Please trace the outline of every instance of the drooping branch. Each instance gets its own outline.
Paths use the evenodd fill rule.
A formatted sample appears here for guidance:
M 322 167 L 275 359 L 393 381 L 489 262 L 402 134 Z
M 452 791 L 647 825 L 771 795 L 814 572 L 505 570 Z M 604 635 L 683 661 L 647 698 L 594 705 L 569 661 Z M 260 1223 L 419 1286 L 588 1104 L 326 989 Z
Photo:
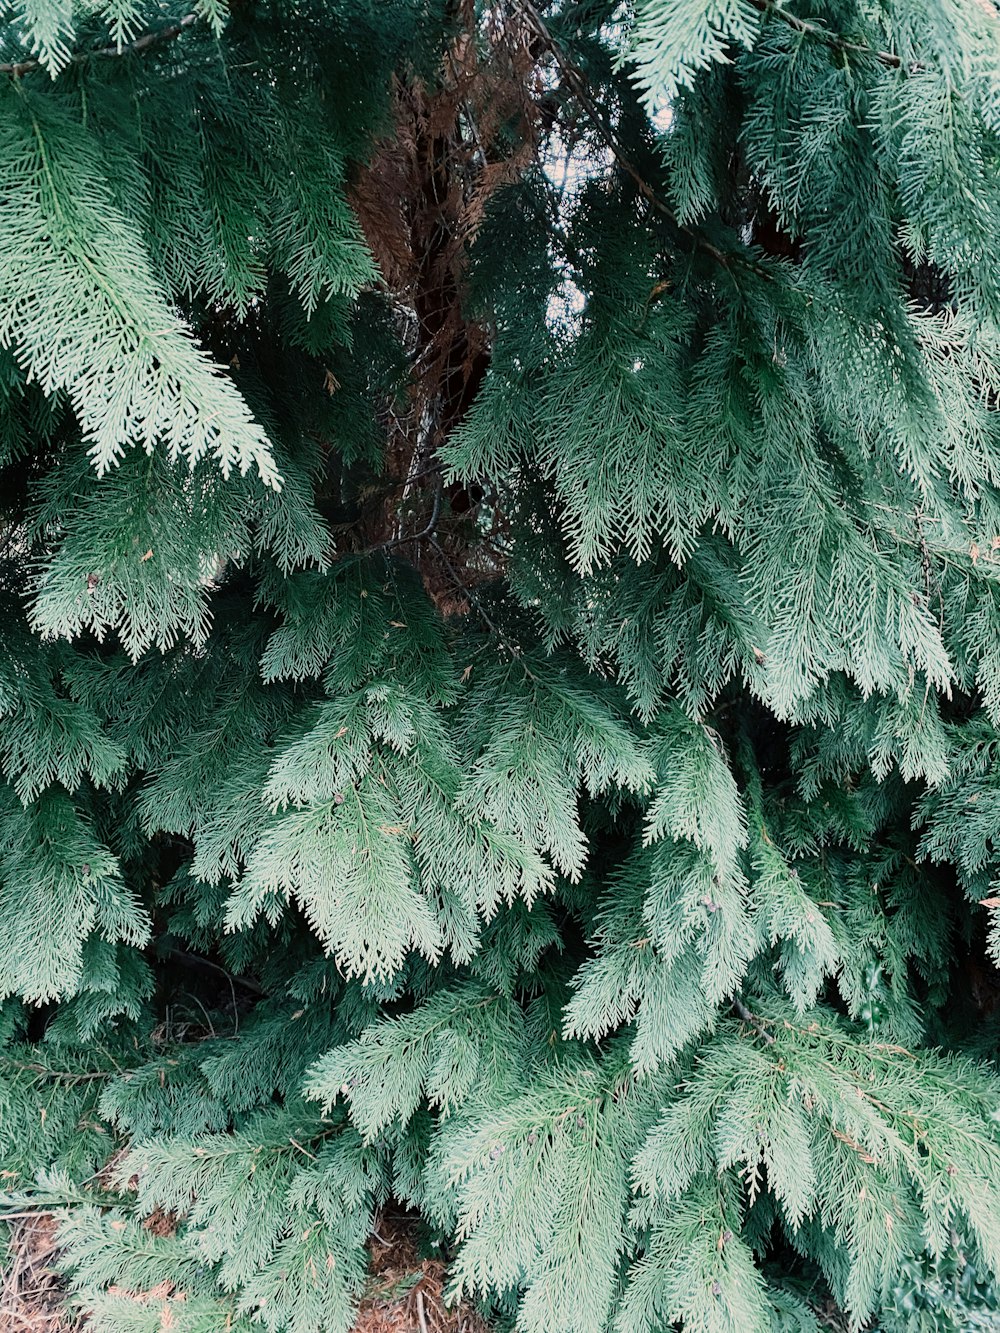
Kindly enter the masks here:
M 82 65 L 94 59 L 122 57 L 141 53 L 174 40 L 199 20 L 199 15 L 191 12 L 175 22 L 163 28 L 149 30 L 130 42 L 74 53 L 68 63 L 72 65 Z M 0 73 L 16 78 L 46 68 L 38 58 L 31 58 L 25 61 L 0 63 Z

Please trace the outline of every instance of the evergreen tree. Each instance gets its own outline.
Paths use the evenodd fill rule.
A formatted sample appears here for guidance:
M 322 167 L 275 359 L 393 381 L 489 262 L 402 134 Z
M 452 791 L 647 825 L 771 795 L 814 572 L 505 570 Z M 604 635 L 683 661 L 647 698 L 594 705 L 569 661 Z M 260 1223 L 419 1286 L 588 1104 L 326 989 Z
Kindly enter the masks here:
M 231 0 L 198 0 L 189 12 L 151 0 L 3 0 L 0 28 L 0 1160 L 9 1210 L 55 1209 L 73 1291 L 96 1333 L 345 1332 L 365 1277 L 365 1240 L 390 1197 L 418 1211 L 448 1248 L 453 1286 L 523 1333 L 762 1333 L 819 1328 L 808 1294 L 824 1283 L 860 1330 L 919 1256 L 1000 1272 L 1000 976 L 1000 14 L 992 0 Z

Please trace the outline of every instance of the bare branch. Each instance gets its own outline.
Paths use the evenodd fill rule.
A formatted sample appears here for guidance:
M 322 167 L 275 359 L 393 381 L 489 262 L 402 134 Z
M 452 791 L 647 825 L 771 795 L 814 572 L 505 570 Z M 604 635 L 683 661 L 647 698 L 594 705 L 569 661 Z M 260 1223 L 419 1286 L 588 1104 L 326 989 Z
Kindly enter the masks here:
M 740 999 L 736 998 L 733 1002 L 733 1009 L 741 1020 L 750 1025 L 767 1044 L 774 1044 L 776 1038 L 764 1026 L 762 1020 L 756 1017 Z

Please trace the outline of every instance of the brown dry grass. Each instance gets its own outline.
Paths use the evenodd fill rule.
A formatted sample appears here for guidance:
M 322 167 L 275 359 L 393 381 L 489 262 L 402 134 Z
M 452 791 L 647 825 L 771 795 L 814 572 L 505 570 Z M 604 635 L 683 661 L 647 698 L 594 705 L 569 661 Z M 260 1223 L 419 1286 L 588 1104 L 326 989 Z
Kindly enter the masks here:
M 56 1222 L 51 1216 L 34 1214 L 12 1222 L 10 1248 L 3 1267 L 0 1285 L 0 1333 L 73 1333 L 80 1327 L 79 1322 L 65 1307 L 61 1281 L 52 1266 L 56 1248 L 55 1240 Z

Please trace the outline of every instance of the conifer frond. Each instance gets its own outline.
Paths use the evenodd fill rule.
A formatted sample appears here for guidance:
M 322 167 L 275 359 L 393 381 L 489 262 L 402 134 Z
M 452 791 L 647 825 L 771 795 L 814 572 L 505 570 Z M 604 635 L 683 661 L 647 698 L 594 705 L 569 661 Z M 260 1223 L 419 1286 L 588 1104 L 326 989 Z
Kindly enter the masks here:
M 752 47 L 760 22 L 759 7 L 746 0 L 641 0 L 628 54 L 629 62 L 635 65 L 634 76 L 648 105 L 654 108 L 670 105 L 681 87 L 692 84 L 696 76 L 715 62 L 726 62 L 729 42 Z
M 769 1333 L 773 1326 L 767 1289 L 749 1248 L 739 1235 L 740 1217 L 738 1188 L 732 1171 L 719 1176 L 699 1175 L 684 1196 L 656 1215 L 645 1255 L 633 1266 L 622 1307 L 614 1326 L 616 1333 L 644 1333 L 673 1320 L 698 1333 Z
M 739 1164 L 752 1200 L 761 1189 L 761 1166 L 781 1206 L 787 1228 L 796 1233 L 804 1216 L 814 1215 L 849 1255 L 850 1267 L 842 1267 L 818 1234 L 802 1237 L 859 1326 L 887 1293 L 887 1283 L 905 1255 L 925 1241 L 935 1250 L 945 1241 L 935 1214 L 945 1179 L 985 1254 L 993 1251 L 998 1240 L 988 1201 L 995 1186 L 992 1163 L 1000 1150 L 990 1098 L 982 1099 L 985 1073 L 969 1064 L 930 1054 L 915 1056 L 894 1046 L 862 1045 L 820 1017 L 805 1025 L 777 1017 L 781 1010 L 771 1010 L 770 1044 L 751 1054 L 744 1042 L 720 1035 L 701 1061 L 698 1079 L 684 1097 L 666 1112 L 637 1158 L 636 1183 L 654 1199 L 681 1198 L 698 1178 Z M 956 1135 L 975 1145 L 977 1168 L 969 1176 L 951 1160 Z M 914 1097 L 923 1082 L 940 1090 L 936 1112 L 926 1121 L 916 1111 Z M 716 1119 L 721 1104 L 728 1106 L 724 1122 Z
M 653 735 L 653 746 L 661 776 L 659 788 L 647 813 L 644 841 L 648 844 L 668 835 L 674 840 L 687 839 L 711 858 L 720 877 L 727 878 L 735 870 L 740 849 L 747 845 L 746 820 L 739 794 L 718 735 L 692 723 L 676 709 L 661 714 Z M 710 811 L 714 824 L 707 824 L 706 813 Z
M 23 24 L 29 49 L 35 54 L 53 78 L 68 61 L 75 32 L 73 0 L 23 0 L 15 9 L 15 21 Z M 14 9 L 13 5 L 4 5 L 4 9 Z
M 482 1077 L 489 1077 L 495 1063 L 517 1067 L 521 1014 L 515 1005 L 473 983 L 456 993 L 443 991 L 411 1015 L 369 1027 L 357 1041 L 330 1051 L 311 1070 L 304 1085 L 308 1095 L 330 1107 L 341 1096 L 349 1103 L 353 1119 L 366 1143 L 371 1143 L 384 1128 L 397 1122 L 405 1127 L 424 1097 L 445 1109 L 462 1104 Z
M 258 841 L 227 909 L 226 925 L 230 931 L 247 926 L 263 911 L 274 920 L 283 902 L 293 898 L 301 906 L 315 933 L 349 976 L 386 977 L 399 970 L 411 948 L 434 960 L 440 955 L 441 934 L 431 906 L 414 883 L 412 854 L 398 808 L 377 780 L 367 778 L 349 787 L 340 802 L 335 798 L 287 813 Z
M 555 1328 L 568 1333 L 606 1325 L 618 1284 L 618 1260 L 626 1245 L 625 1210 L 627 1195 L 625 1163 L 656 1094 L 634 1088 L 613 1059 L 603 1070 L 588 1062 L 568 1062 L 498 1110 L 482 1113 L 448 1146 L 452 1171 L 458 1182 L 460 1203 L 457 1233 L 462 1243 L 456 1266 L 456 1286 L 503 1289 L 522 1282 L 526 1289 L 519 1310 L 519 1322 L 533 1333 Z
M 85 817 L 66 794 L 52 787 L 30 806 L 23 807 L 8 785 L 0 788 L 3 828 L 0 838 L 0 928 L 9 945 L 0 961 L 0 995 L 17 994 L 36 1003 L 75 993 L 82 973 L 84 941 L 96 930 L 109 942 L 122 941 L 136 946 L 148 942 L 149 919 L 122 878 L 117 860 L 95 836 Z M 32 885 L 32 895 L 24 896 L 25 884 Z
M 85 773 L 97 787 L 119 786 L 127 760 L 123 748 L 104 732 L 98 716 L 83 701 L 69 697 L 67 691 L 59 689 L 58 654 L 39 660 L 31 645 L 15 632 L 6 637 L 4 725 L 0 734 L 0 766 L 25 806 L 56 781 L 71 793 L 80 787 Z
M 103 475 L 135 444 L 151 452 L 162 440 L 171 459 L 183 458 L 192 464 L 207 456 L 215 458 L 224 474 L 254 468 L 268 486 L 280 484 L 269 444 L 234 388 L 198 347 L 159 289 L 137 230 L 117 206 L 95 143 L 80 131 L 57 103 L 5 88 L 1 151 L 7 164 L 0 235 L 5 257 L 0 285 L 0 343 L 12 347 L 23 369 L 48 393 L 64 388 L 70 395 L 98 474 Z M 48 332 L 56 324 L 61 338 L 54 345 Z

